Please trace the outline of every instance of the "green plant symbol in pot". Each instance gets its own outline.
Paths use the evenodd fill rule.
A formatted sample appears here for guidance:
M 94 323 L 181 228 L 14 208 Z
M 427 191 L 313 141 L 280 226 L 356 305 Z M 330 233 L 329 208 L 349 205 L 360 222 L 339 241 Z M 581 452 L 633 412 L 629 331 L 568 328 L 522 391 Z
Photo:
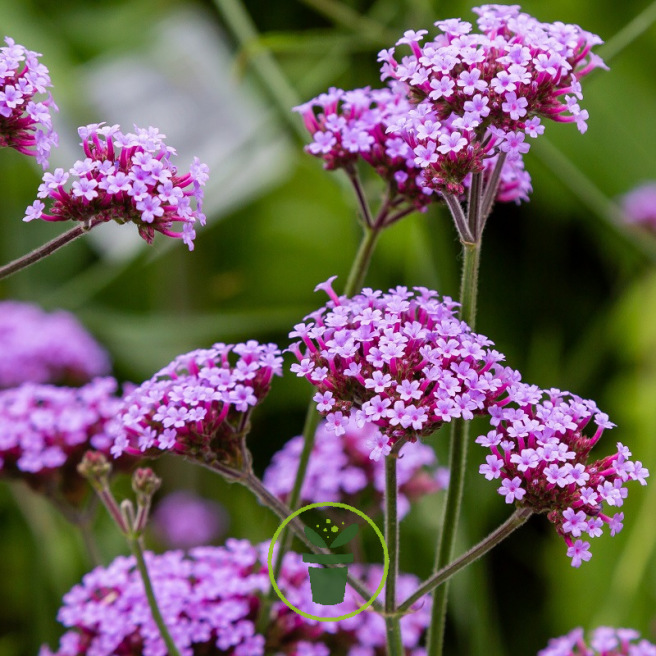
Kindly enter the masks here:
M 313 602 L 323 605 L 335 605 L 344 601 L 348 568 L 347 564 L 353 562 L 354 557 L 352 553 L 342 554 L 323 553 L 319 554 L 304 553 L 302 562 L 311 563 L 316 563 L 318 567 L 310 567 L 309 572 Z M 355 523 L 345 528 L 329 545 L 321 534 L 308 526 L 303 527 L 308 540 L 318 547 L 323 548 L 343 546 L 357 534 L 358 527 Z M 334 523 L 330 528 L 330 532 L 335 533 L 340 530 Z M 328 534 L 328 525 L 322 530 Z M 326 519 L 326 524 L 330 525 L 332 520 Z

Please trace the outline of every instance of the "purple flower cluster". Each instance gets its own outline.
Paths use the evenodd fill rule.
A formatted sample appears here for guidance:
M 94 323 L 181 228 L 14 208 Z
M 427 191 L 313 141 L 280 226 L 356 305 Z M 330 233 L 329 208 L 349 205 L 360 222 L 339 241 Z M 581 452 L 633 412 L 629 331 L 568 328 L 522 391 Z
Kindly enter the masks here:
M 113 422 L 122 401 L 116 395 L 118 386 L 114 378 L 98 378 L 79 388 L 60 387 L 27 383 L 16 388 L 0 391 L 0 474 L 20 477 L 35 489 L 48 493 L 61 492 L 72 504 L 86 489 L 86 484 L 75 470 L 86 450 L 91 448 L 107 454 L 112 442 Z
M 153 512 L 151 525 L 154 533 L 170 548 L 179 549 L 188 549 L 196 546 L 208 544 L 216 539 L 225 532 L 228 521 L 227 513 L 221 504 L 208 500 L 188 491 L 180 490 L 168 494 L 157 503 Z
M 268 544 L 254 546 L 244 540 L 228 539 L 225 547 L 197 547 L 187 554 L 175 550 L 161 555 L 146 554 L 146 560 L 160 609 L 174 641 L 183 656 L 201 653 L 237 656 L 262 656 L 266 652 L 291 656 L 329 656 L 333 653 L 343 653 L 349 656 L 382 656 L 385 652 L 385 623 L 377 614 L 365 613 L 341 622 L 320 623 L 295 613 L 279 600 L 274 604 L 272 620 L 265 635 L 256 633 L 255 624 L 261 597 L 271 586 L 265 564 Z M 57 618 L 68 630 L 61 639 L 59 648 L 55 653 L 44 645 L 39 656 L 111 656 L 165 656 L 167 651 L 151 615 L 141 580 L 132 557 L 119 557 L 107 568 L 99 567 L 86 575 L 65 597 Z M 298 607 L 327 609 L 313 602 L 307 567 L 298 554 L 291 552 L 285 556 L 278 583 L 287 598 Z M 404 643 L 408 656 L 420 656 L 425 652 L 416 646 L 429 621 L 429 601 L 401 621 Z M 342 604 L 328 608 L 328 613 L 355 611 L 363 603 L 348 593 Z M 416 577 L 406 575 L 399 578 L 400 595 L 417 585 Z M 373 566 L 367 578 L 379 582 L 383 568 Z
M 382 79 L 392 79 L 407 85 L 407 93 L 416 106 L 406 117 L 401 117 L 396 127 L 413 150 L 416 164 L 424 170 L 426 187 L 459 195 L 463 193 L 463 181 L 469 173 L 481 171 L 487 158 L 503 153 L 512 162 L 521 158 L 530 149 L 525 137 L 535 138 L 544 131 L 541 119 L 576 123 L 580 132 L 585 132 L 588 112 L 578 104 L 582 97 L 580 79 L 595 68 L 604 66 L 602 60 L 590 52 L 593 46 L 602 43 L 601 39 L 575 25 L 542 23 L 520 10 L 518 5 L 495 5 L 473 8 L 481 34 L 473 33 L 471 23 L 458 19 L 439 20 L 435 24 L 442 32 L 432 40 L 422 44 L 427 30 L 407 31 L 395 45 L 410 48 L 410 53 L 398 59 L 394 47 L 380 52 Z
M 590 543 L 581 539 L 582 533 L 595 538 L 602 534 L 604 525 L 608 525 L 612 536 L 622 529 L 623 512 L 609 516 L 603 512 L 603 503 L 615 508 L 621 507 L 627 495 L 626 482 L 633 480 L 645 485 L 649 473 L 640 461 L 631 461 L 629 449 L 618 442 L 616 453 L 588 464 L 589 454 L 605 430 L 613 427 L 606 414 L 599 411 L 595 403 L 556 389 L 543 391 L 534 386 L 517 383 L 508 390 L 510 405 L 490 409 L 492 430 L 475 441 L 492 451 L 478 471 L 489 480 L 499 479 L 501 484 L 498 490 L 507 503 L 529 508 L 536 512 L 545 512 L 569 547 L 567 553 L 575 567 L 591 558 Z M 584 431 L 590 422 L 595 426 L 589 437 Z
M 352 408 L 357 409 L 356 418 L 357 424 L 374 423 L 384 436 L 383 443 L 374 445 L 373 458 L 388 454 L 393 443 L 401 438 L 414 442 L 418 437 L 430 435 L 445 422 L 455 418 L 471 419 L 499 401 L 508 386 L 519 379 L 519 373 L 498 365 L 504 356 L 488 347 L 493 343 L 485 337 L 471 332 L 469 326 L 457 318 L 455 311 L 457 304 L 446 296 L 440 301 L 436 292 L 420 287 L 411 292 L 405 287 L 398 287 L 386 293 L 366 288 L 354 298 L 338 297 L 331 287 L 334 277 L 316 287 L 323 290 L 332 298 L 326 306 L 306 317 L 306 323 L 297 324 L 290 336 L 301 338 L 289 348 L 299 362 L 292 365 L 292 371 L 308 380 L 318 390 L 314 398 L 319 412 L 327 418 L 326 429 L 337 436 L 345 434 Z
M 10 147 L 25 155 L 34 156 L 39 164 L 46 170 L 51 148 L 58 144 L 58 137 L 53 128 L 51 111 L 59 111 L 47 89 L 52 86 L 47 67 L 38 61 L 40 54 L 26 49 L 9 37 L 5 37 L 6 46 L 0 48 L 0 147 Z M 36 95 L 47 94 L 44 100 L 35 100 Z
M 652 232 L 656 232 L 656 182 L 648 182 L 638 186 L 623 196 L 621 200 L 621 206 L 627 223 L 633 224 L 647 229 Z
M 411 148 L 399 135 L 391 133 L 387 128 L 396 124 L 400 117 L 408 115 L 412 108 L 401 86 L 397 84 L 383 89 L 362 88 L 349 91 L 335 88 L 293 109 L 302 115 L 306 127 L 315 140 L 306 147 L 306 151 L 322 159 L 326 169 L 331 170 L 350 166 L 361 159 L 374 168 L 378 174 L 393 188 L 398 195 L 411 202 L 417 209 L 422 210 L 436 199 L 432 190 L 423 183 L 422 169 L 416 166 Z
M 636 630 L 624 628 L 600 627 L 592 631 L 589 644 L 584 639 L 584 631 L 580 628 L 574 629 L 567 635 L 551 639 L 547 647 L 538 652 L 538 656 L 656 656 L 656 645 L 644 639 L 639 641 L 640 635 Z
M 52 202 L 46 214 L 44 202 L 37 199 L 26 211 L 24 221 L 39 219 L 50 221 L 78 221 L 86 224 L 113 220 L 120 224 L 131 222 L 137 225 L 142 238 L 151 243 L 156 231 L 173 238 L 181 238 L 192 251 L 195 234 L 194 223 L 205 224 L 205 216 L 202 212 L 203 186 L 208 178 L 208 167 L 195 158 L 188 173 L 180 174 L 170 160 L 176 151 L 164 143 L 164 136 L 155 128 L 135 128 L 135 133 L 122 133 L 117 125 L 92 124 L 78 129 L 85 158 L 76 162 L 68 172 L 60 168 L 51 173 L 45 173 L 37 195 L 39 199 L 49 198 Z M 173 230 L 173 224 L 181 224 L 181 231 Z
M 0 302 L 0 388 L 13 387 L 25 382 L 77 385 L 109 372 L 110 366 L 108 355 L 97 343 L 72 314 L 61 310 L 48 314 L 36 305 L 13 301 Z
M 574 123 L 585 133 L 588 112 L 578 104 L 582 97 L 580 79 L 604 62 L 590 50 L 602 40 L 574 25 L 541 23 L 515 6 L 485 5 L 476 9 L 480 34 L 472 33 L 472 24 L 456 18 L 435 22 L 441 32 L 435 39 L 421 45 L 427 30 L 407 31 L 395 46 L 407 46 L 411 53 L 398 58 L 394 47 L 380 52 L 382 80 L 389 80 L 387 89 L 345 91 L 334 88 L 295 109 L 301 113 L 313 140 L 306 151 L 324 160 L 327 169 L 349 166 L 359 158 L 369 163 L 399 193 L 420 209 L 436 198 L 431 192 L 443 192 L 462 196 L 474 173 L 492 169 L 500 155 L 504 157 L 498 200 L 526 200 L 531 190 L 530 177 L 524 169 L 523 156 L 530 149 L 526 137 L 535 138 L 544 132 L 541 118 Z
M 125 452 L 153 456 L 166 452 L 173 452 L 210 464 L 214 462 L 232 463 L 241 468 L 242 445 L 252 409 L 262 401 L 269 392 L 272 376 L 282 374 L 282 360 L 279 349 L 273 344 L 263 345 L 251 340 L 237 345 L 215 344 L 209 349 L 200 349 L 180 356 L 126 396 L 119 417 L 122 427 L 112 446 L 112 453 L 117 456 Z M 230 361 L 231 353 L 236 355 L 234 365 Z
M 329 501 L 343 502 L 361 508 L 373 498 L 381 504 L 385 488 L 385 467 L 380 457 L 388 442 L 373 423 L 358 427 L 352 415 L 342 435 L 336 437 L 328 432 L 325 421 L 318 427 L 301 494 L 301 500 L 307 503 Z M 425 494 L 445 489 L 448 484 L 449 468 L 436 468 L 437 461 L 433 449 L 423 444 L 418 444 L 411 448 L 402 447 L 397 468 L 398 498 L 398 513 L 401 518 L 409 511 L 411 501 Z M 302 435 L 290 440 L 273 458 L 263 477 L 265 486 L 284 501 L 287 497 L 293 486 L 303 445 Z

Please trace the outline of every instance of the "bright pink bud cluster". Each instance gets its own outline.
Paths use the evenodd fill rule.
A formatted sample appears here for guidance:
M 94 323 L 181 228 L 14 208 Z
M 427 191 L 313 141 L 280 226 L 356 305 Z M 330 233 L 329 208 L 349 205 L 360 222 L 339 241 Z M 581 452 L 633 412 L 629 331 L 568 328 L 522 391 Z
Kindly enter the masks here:
M 330 435 L 324 421 L 318 427 L 301 494 L 301 500 L 306 503 L 329 501 L 344 502 L 362 509 L 372 502 L 382 504 L 385 487 L 385 471 L 384 462 L 380 457 L 387 445 L 387 440 L 373 424 L 366 424 L 360 429 L 352 416 L 345 427 L 345 432 L 337 437 Z M 436 468 L 437 461 L 434 450 L 429 446 L 419 443 L 410 447 L 402 447 L 397 465 L 398 513 L 401 518 L 409 511 L 411 502 L 426 494 L 447 488 L 449 473 L 448 468 Z M 264 486 L 285 501 L 293 487 L 303 445 L 302 435 L 291 439 L 273 458 L 263 477 Z
M 264 345 L 252 340 L 244 344 L 230 345 L 218 343 L 209 349 L 200 349 L 180 356 L 126 396 L 119 417 L 122 427 L 112 446 L 112 453 L 116 456 L 124 452 L 154 456 L 168 451 L 197 459 L 207 464 L 217 461 L 234 464 L 235 458 L 239 459 L 251 412 L 268 394 L 273 376 L 282 374 L 282 360 L 279 349 L 273 344 Z
M 576 628 L 567 635 L 551 639 L 547 647 L 538 652 L 538 656 L 656 656 L 656 645 L 644 639 L 639 641 L 640 633 L 632 629 L 625 628 L 599 627 L 592 632 L 588 643 L 584 638 L 584 632 L 582 628 Z
M 121 224 L 129 222 L 136 224 L 142 237 L 150 244 L 156 231 L 173 238 L 180 238 L 192 251 L 195 234 L 194 223 L 205 224 L 205 216 L 202 212 L 203 186 L 208 178 L 208 167 L 195 158 L 188 173 L 180 174 L 170 159 L 176 151 L 164 143 L 164 136 L 155 128 L 141 129 L 136 127 L 136 133 L 121 133 L 118 125 L 106 126 L 93 124 L 79 129 L 85 159 L 77 161 L 68 172 L 60 168 L 51 173 L 45 173 L 37 195 L 41 198 L 51 200 L 50 208 L 45 213 L 46 205 L 39 199 L 27 208 L 24 221 L 39 219 L 50 221 L 78 221 L 84 223 L 115 221 Z M 173 230 L 174 224 L 181 224 L 182 231 Z
M 632 479 L 645 485 L 649 473 L 640 461 L 631 461 L 629 449 L 618 442 L 616 453 L 588 464 L 590 451 L 597 443 L 605 430 L 613 427 L 606 414 L 599 411 L 595 403 L 555 389 L 543 391 L 534 386 L 517 383 L 507 391 L 511 404 L 490 409 L 492 430 L 475 441 L 491 450 L 479 471 L 489 480 L 500 479 L 498 491 L 508 503 L 545 513 L 568 545 L 567 555 L 572 558 L 572 566 L 576 567 L 591 558 L 589 542 L 579 539 L 583 533 L 595 538 L 602 534 L 604 525 L 608 525 L 612 536 L 622 529 L 623 512 L 610 516 L 604 513 L 602 504 L 617 508 L 621 507 L 627 495 L 626 483 Z M 590 422 L 595 426 L 590 435 L 583 434 Z
M 34 156 L 39 164 L 46 170 L 51 148 L 58 144 L 58 136 L 53 129 L 51 111 L 59 111 L 47 89 L 52 86 L 47 67 L 38 61 L 41 54 L 28 50 L 9 37 L 5 37 L 6 46 L 0 48 L 0 147 L 10 147 L 28 156 Z M 48 94 L 41 102 L 34 99 L 39 94 Z
M 49 494 L 61 494 L 74 505 L 87 488 L 86 483 L 77 473 L 76 468 L 86 450 L 92 449 L 108 454 L 112 441 L 113 423 L 122 401 L 116 395 L 118 386 L 114 378 L 97 378 L 83 387 L 73 388 L 26 383 L 16 388 L 0 391 L 0 474 L 21 478 L 36 490 Z
M 98 344 L 73 315 L 62 310 L 48 313 L 35 305 L 13 301 L 0 302 L 0 388 L 17 386 L 24 382 L 46 383 L 75 385 L 87 382 L 94 377 L 107 374 L 110 369 L 109 357 L 105 350 Z
M 420 287 L 411 292 L 405 287 L 398 287 L 386 293 L 365 289 L 354 298 L 338 297 L 332 289 L 334 277 L 316 287 L 324 290 L 331 298 L 327 306 L 306 317 L 307 322 L 296 325 L 290 337 L 301 338 L 288 349 L 300 360 L 291 370 L 305 378 L 319 390 L 314 397 L 319 412 L 327 418 L 326 429 L 338 436 L 345 433 L 352 407 L 357 409 L 356 420 L 361 427 L 368 423 L 376 424 L 386 439 L 376 457 L 388 454 L 392 444 L 401 437 L 415 442 L 418 437 L 430 435 L 445 422 L 458 417 L 470 419 L 498 402 L 508 386 L 519 379 L 519 373 L 498 365 L 504 356 L 488 347 L 493 343 L 485 337 L 471 332 L 470 327 L 455 316 L 456 303 L 446 296 L 440 301 L 436 292 Z

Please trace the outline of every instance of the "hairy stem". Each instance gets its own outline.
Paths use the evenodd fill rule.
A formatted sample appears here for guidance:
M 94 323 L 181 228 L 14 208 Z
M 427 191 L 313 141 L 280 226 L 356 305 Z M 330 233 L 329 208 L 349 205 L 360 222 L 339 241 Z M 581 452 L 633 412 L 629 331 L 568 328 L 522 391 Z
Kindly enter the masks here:
M 452 560 L 464 486 L 469 434 L 469 422 L 461 418 L 452 420 L 450 440 L 450 480 L 445 504 L 443 524 L 436 555 L 435 571 L 439 572 Z M 480 247 L 480 241 L 476 243 L 463 243 L 463 268 L 460 292 L 461 318 L 473 328 L 475 324 Z M 443 647 L 443 639 L 446 615 L 448 585 L 444 584 L 435 590 L 433 602 L 431 623 L 429 631 L 427 649 L 428 656 L 441 656 Z
M 407 611 L 423 596 L 439 586 L 446 587 L 442 585 L 455 574 L 488 552 L 526 522 L 533 513 L 530 509 L 522 508 L 516 510 L 505 522 L 489 535 L 476 545 L 431 576 L 411 595 L 399 606 L 398 611 Z
M 152 615 L 168 651 L 168 656 L 181 656 L 170 634 L 160 611 L 155 595 L 145 560 L 140 537 L 131 534 L 126 537 L 131 550 L 135 558 L 136 564 L 141 577 L 148 602 Z
M 364 233 L 344 289 L 344 295 L 350 297 L 358 293 L 362 288 L 378 238 L 381 232 L 381 228 L 364 226 Z
M 401 639 L 400 618 L 395 614 L 396 606 L 396 582 L 398 571 L 399 534 L 397 500 L 398 495 L 397 482 L 397 460 L 398 449 L 397 448 L 385 458 L 385 540 L 387 545 L 389 557 L 389 569 L 385 589 L 385 618 L 387 638 L 388 656 L 400 656 L 404 653 Z
M 100 221 L 96 222 L 91 222 L 88 226 L 82 225 L 78 225 L 25 255 L 16 259 L 9 263 L 0 267 L 0 279 L 5 278 L 45 258 L 64 246 L 78 238 L 100 223 Z

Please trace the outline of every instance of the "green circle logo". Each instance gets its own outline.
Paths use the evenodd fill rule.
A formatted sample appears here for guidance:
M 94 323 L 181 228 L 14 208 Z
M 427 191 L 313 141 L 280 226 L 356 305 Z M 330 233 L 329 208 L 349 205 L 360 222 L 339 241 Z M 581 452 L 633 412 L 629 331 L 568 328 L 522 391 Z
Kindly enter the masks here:
M 381 592 L 387 578 L 389 567 L 389 555 L 384 538 L 380 530 L 366 514 L 350 505 L 338 502 L 321 502 L 310 504 L 300 508 L 290 515 L 280 524 L 273 537 L 270 544 L 267 561 L 269 575 L 272 585 L 280 599 L 292 610 L 305 618 L 321 622 L 332 621 L 338 621 L 350 618 L 367 609 Z M 326 506 L 345 509 L 356 514 L 365 520 L 373 529 L 382 545 L 384 558 L 384 569 L 381 581 L 376 591 L 360 608 L 350 613 L 340 616 L 327 618 L 314 615 L 305 612 L 290 603 L 281 591 L 274 578 L 272 562 L 274 547 L 280 535 L 289 522 L 305 511 Z

